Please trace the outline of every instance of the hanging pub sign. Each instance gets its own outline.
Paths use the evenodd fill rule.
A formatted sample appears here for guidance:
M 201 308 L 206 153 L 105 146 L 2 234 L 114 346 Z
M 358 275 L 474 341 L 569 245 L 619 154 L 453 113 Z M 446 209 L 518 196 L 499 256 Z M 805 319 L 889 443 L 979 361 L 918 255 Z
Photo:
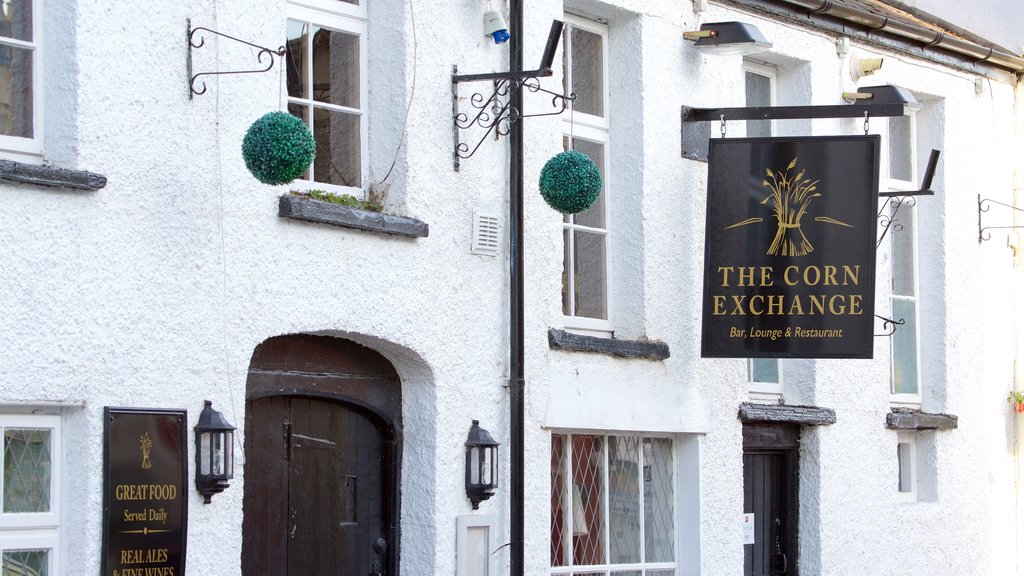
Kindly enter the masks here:
M 184 576 L 188 493 L 186 489 L 186 412 L 182 410 L 148 410 L 106 407 L 105 411 L 104 498 L 102 576 Z
M 703 304 L 702 357 L 872 358 L 873 342 L 876 229 L 879 169 L 879 136 L 809 137 L 718 139 L 710 140 Z

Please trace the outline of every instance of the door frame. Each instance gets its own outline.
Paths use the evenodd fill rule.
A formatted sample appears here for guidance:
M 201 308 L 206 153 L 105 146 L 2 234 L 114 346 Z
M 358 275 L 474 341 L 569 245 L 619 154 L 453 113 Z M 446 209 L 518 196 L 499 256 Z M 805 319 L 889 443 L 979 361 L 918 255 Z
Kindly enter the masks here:
M 336 402 L 368 414 L 381 426 L 384 448 L 383 472 L 385 479 L 382 491 L 386 519 L 384 525 L 388 547 L 385 555 L 386 573 L 393 576 L 400 575 L 401 476 L 403 447 L 401 381 L 394 366 L 379 352 L 347 339 L 321 335 L 295 334 L 270 338 L 259 345 L 252 355 L 246 385 L 246 404 L 253 400 L 271 397 L 306 397 Z
M 743 455 L 777 455 L 783 458 L 784 485 L 781 507 L 787 511 L 783 535 L 785 545 L 782 551 L 787 557 L 787 576 L 799 576 L 799 556 L 800 544 L 799 540 L 800 508 L 799 494 L 800 478 L 800 425 L 787 423 L 744 423 L 742 427 L 743 445 Z M 744 477 L 744 496 L 747 489 L 746 482 Z M 769 541 L 768 546 L 774 545 Z

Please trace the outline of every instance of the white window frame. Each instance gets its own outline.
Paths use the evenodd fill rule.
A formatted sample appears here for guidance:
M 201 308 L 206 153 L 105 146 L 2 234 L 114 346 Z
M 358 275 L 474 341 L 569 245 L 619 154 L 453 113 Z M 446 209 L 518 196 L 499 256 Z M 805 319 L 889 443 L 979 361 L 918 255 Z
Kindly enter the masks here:
M 42 163 L 43 145 L 43 116 L 44 104 L 42 79 L 43 75 L 43 0 L 30 0 L 32 4 L 32 41 L 28 42 L 11 38 L 0 38 L 0 45 L 32 50 L 32 76 L 33 138 L 27 138 L 0 134 L 0 155 L 6 158 L 18 161 L 38 164 Z
M 51 431 L 50 444 L 51 455 L 50 470 L 50 511 L 45 513 L 4 513 L 0 501 L 0 558 L 5 551 L 44 549 L 48 550 L 49 574 L 54 575 L 60 574 L 61 546 L 62 491 L 63 481 L 63 447 L 61 433 L 61 416 L 54 414 L 0 414 L 0 432 L 7 428 L 30 429 L 47 429 Z M 0 473 L 0 494 L 3 493 L 3 477 Z M 3 457 L 3 444 L 0 442 L 0 462 Z
M 896 363 L 895 334 L 890 337 L 890 403 L 895 406 L 917 408 L 921 405 L 922 388 L 921 367 L 921 350 L 919 282 L 920 273 L 918 232 L 920 225 L 916 203 L 903 203 L 896 216 L 897 219 L 906 218 L 908 214 L 914 220 L 911 230 L 898 230 L 890 228 L 889 232 L 890 275 L 889 294 L 890 312 L 894 308 L 893 304 L 897 300 L 913 303 L 915 310 L 915 321 L 913 326 L 895 326 L 896 330 L 914 330 L 915 346 L 914 355 L 915 371 L 917 380 L 915 384 L 916 393 L 898 393 L 894 392 Z M 891 174 L 891 163 L 889 125 L 886 121 L 886 131 L 887 145 L 883 147 L 885 152 L 885 189 L 891 191 L 906 191 L 916 189 L 918 176 L 917 161 L 917 136 L 916 113 L 910 112 L 908 117 L 910 138 L 909 144 L 910 180 L 895 179 Z M 894 253 L 892 246 L 897 234 L 911 234 L 910 238 L 913 264 L 913 295 L 897 295 L 893 293 L 892 284 L 896 274 Z M 891 204 L 887 211 L 891 216 Z M 888 202 L 892 200 L 882 199 Z
M 742 65 L 742 69 L 744 73 L 744 90 L 746 81 L 746 73 L 750 73 L 769 78 L 770 93 L 768 106 L 775 106 L 777 102 L 777 92 L 778 68 L 773 65 L 755 62 L 748 60 L 743 60 Z M 776 130 L 776 121 L 770 120 L 770 134 L 774 137 Z M 751 102 L 746 102 L 745 106 L 751 106 Z
M 299 98 L 286 95 L 287 103 L 326 109 L 360 116 L 360 186 L 352 187 L 300 179 L 293 181 L 290 185 L 291 189 L 302 191 L 317 189 L 337 194 L 348 194 L 364 199 L 368 176 L 368 39 L 367 6 L 350 4 L 337 0 L 289 0 L 287 7 L 287 19 L 359 36 L 360 88 L 360 108 L 353 108 L 317 101 L 311 98 Z M 306 77 L 312 78 L 312 34 L 308 34 L 306 49 L 310 56 L 306 65 Z M 312 114 L 308 120 L 312 132 Z M 287 93 L 287 86 L 281 88 Z
M 610 236 L 611 226 L 609 204 L 609 142 L 610 138 L 608 65 L 609 39 L 607 24 L 566 13 L 563 18 L 566 25 L 565 36 L 567 40 L 563 49 L 571 49 L 571 28 L 578 28 L 601 36 L 603 53 L 602 59 L 603 117 L 568 109 L 562 115 L 563 136 L 571 141 L 577 139 L 590 141 L 601 145 L 604 156 L 602 166 L 604 229 L 575 224 L 575 215 L 563 220 L 563 245 L 567 234 L 569 245 L 563 247 L 563 256 L 568 253 L 571 264 L 565 283 L 569 296 L 569 313 L 562 316 L 563 325 L 568 329 L 609 336 L 613 333 L 613 301 Z M 604 236 L 605 255 L 604 259 L 605 299 L 606 319 L 601 319 L 575 315 L 575 279 L 574 243 L 576 230 Z M 571 64 L 564 71 L 567 85 L 571 86 Z
M 918 465 L 917 460 L 917 438 L 915 432 L 897 432 L 897 492 L 901 499 L 913 501 L 917 499 Z M 903 487 L 900 484 L 903 471 L 907 472 L 907 481 Z M 900 458 L 900 446 L 903 450 L 903 458 Z
M 590 573 L 607 574 L 632 571 L 651 571 L 672 570 L 681 575 L 687 572 L 688 567 L 681 558 L 686 550 L 683 546 L 682 536 L 687 528 L 680 523 L 682 509 L 680 492 L 681 486 L 681 439 L 675 435 L 602 430 L 554 430 L 551 438 L 558 434 L 566 439 L 566 467 L 563 474 L 567 483 L 566 493 L 572 495 L 572 436 L 601 436 L 603 445 L 601 508 L 603 514 L 602 525 L 605 529 L 602 544 L 606 562 L 611 549 L 610 538 L 610 511 L 608 495 L 609 463 L 608 436 L 639 438 L 639 472 L 644 469 L 643 442 L 645 438 L 663 439 L 671 441 L 672 467 L 673 529 L 673 562 L 644 562 L 628 564 L 573 565 L 569 554 L 570 563 L 566 566 L 549 566 L 549 574 L 553 576 L 580 573 Z M 641 558 L 645 553 L 645 505 L 639 506 L 640 548 Z M 573 525 L 572 508 L 570 503 L 567 524 Z M 554 471 L 549 469 L 549 480 Z
M 783 398 L 783 365 L 780 358 L 762 358 L 756 359 L 752 358 L 747 361 L 748 392 L 750 400 L 762 402 L 777 402 Z M 772 106 L 776 105 L 778 70 L 775 66 L 744 60 L 742 64 L 744 87 L 745 94 L 746 74 L 749 73 L 768 78 L 769 82 L 769 103 L 756 103 L 759 106 Z M 754 363 L 758 361 L 775 361 L 778 375 L 778 382 L 755 382 L 753 377 L 754 373 Z M 775 135 L 775 121 L 770 121 L 770 134 Z M 756 104 L 746 101 L 745 106 L 751 106 Z

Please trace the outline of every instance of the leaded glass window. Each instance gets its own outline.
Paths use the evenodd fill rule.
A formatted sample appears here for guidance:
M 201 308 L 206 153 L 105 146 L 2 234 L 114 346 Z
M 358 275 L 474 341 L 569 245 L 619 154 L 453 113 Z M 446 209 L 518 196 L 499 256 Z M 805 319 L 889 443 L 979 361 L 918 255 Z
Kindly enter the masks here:
M 553 434 L 551 451 L 551 574 L 610 576 L 630 574 L 640 576 L 666 576 L 675 574 L 676 562 L 675 496 L 673 445 L 672 439 L 629 435 Z

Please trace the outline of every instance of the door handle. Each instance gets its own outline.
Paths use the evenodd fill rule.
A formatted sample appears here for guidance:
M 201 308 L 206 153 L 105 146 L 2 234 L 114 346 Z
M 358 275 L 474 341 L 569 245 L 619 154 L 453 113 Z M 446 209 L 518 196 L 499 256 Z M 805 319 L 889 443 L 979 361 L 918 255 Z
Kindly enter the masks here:
M 782 553 L 771 554 L 772 575 L 782 575 L 787 574 L 788 568 L 788 560 L 786 554 Z

